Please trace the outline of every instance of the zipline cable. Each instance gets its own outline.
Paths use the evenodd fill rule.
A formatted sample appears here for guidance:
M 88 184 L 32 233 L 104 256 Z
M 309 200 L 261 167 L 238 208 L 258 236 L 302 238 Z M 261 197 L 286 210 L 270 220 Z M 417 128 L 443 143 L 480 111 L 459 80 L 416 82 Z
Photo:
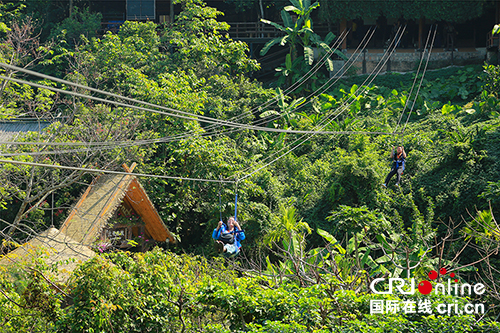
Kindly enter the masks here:
M 381 65 L 382 61 L 387 54 L 387 53 L 390 49 L 390 48 L 386 50 L 386 51 L 380 62 L 376 65 L 370 74 L 365 80 L 358 88 L 355 93 L 357 93 L 370 77 L 372 75 L 373 75 L 379 66 L 381 67 L 370 82 L 371 83 L 380 72 L 382 68 L 382 67 L 387 61 L 387 60 L 380 66 Z M 336 115 L 334 119 L 349 107 L 354 101 L 354 100 L 348 105 L 343 105 L 336 110 L 340 110 L 338 115 Z M 264 161 L 277 154 L 285 149 L 285 147 L 283 147 L 283 148 L 273 154 L 265 159 L 264 160 Z M 301 137 L 300 137 L 290 144 L 290 146 L 297 142 L 305 137 L 305 135 Z M 375 30 L 373 30 L 372 34 L 368 40 L 367 44 L 371 38 L 372 37 Z M 315 127 L 319 127 L 326 119 L 325 119 Z M 394 38 L 393 42 L 395 42 L 397 35 L 397 33 Z M 366 88 L 363 88 L 363 92 L 366 91 Z M 398 29 L 398 33 L 400 31 L 401 27 Z M 392 55 L 393 50 L 394 52 L 395 47 L 391 52 Z M 250 168 L 251 167 L 244 169 L 246 170 Z M 341 108 L 343 108 L 344 107 L 343 111 Z
M 256 126 L 230 122 L 207 117 L 190 114 L 194 117 L 189 117 L 146 108 L 109 100 L 102 99 L 97 97 L 90 96 L 72 92 L 27 81 L 8 77 L 0 75 L 0 79 L 11 81 L 22 84 L 25 84 L 44 89 L 52 90 L 58 92 L 99 101 L 104 103 L 108 103 L 127 108 L 131 108 L 143 111 L 147 111 L 178 118 L 195 121 L 226 125 L 226 126 L 244 129 L 271 132 L 283 133 L 306 134 L 314 133 L 317 131 L 289 130 L 267 127 Z M 325 131 L 320 134 L 335 134 L 335 131 Z
M 238 182 L 236 179 L 235 184 L 235 207 L 234 218 L 236 222 L 237 220 L 237 212 L 238 196 Z
M 430 57 L 434 43 L 437 31 L 437 24 L 434 31 L 434 33 L 433 38 L 428 52 L 426 64 L 423 72 L 424 74 L 426 70 L 429 62 Z M 414 98 L 412 106 L 408 115 L 402 131 L 402 135 L 404 140 L 404 133 L 406 129 L 407 124 L 408 124 L 411 113 L 412 112 L 416 102 L 416 98 Z M 422 75 L 417 91 L 416 96 L 418 96 L 420 90 L 424 79 L 424 75 Z
M 287 155 L 307 141 L 312 138 L 314 134 L 308 138 L 304 141 L 300 142 L 288 151 L 279 156 L 256 170 L 238 179 L 238 181 L 244 180 L 259 171 L 263 169 Z M 402 32 L 399 36 L 397 39 L 397 33 L 393 41 L 394 46 L 390 54 L 386 59 L 378 71 L 375 75 L 371 80 L 369 84 L 373 81 L 380 72 L 383 66 L 388 60 L 396 48 L 397 43 L 399 42 L 403 34 L 406 27 L 406 25 Z M 335 119 L 351 105 L 354 103 L 354 98 L 350 105 L 347 106 L 342 110 L 332 119 L 326 124 L 321 126 L 320 130 L 327 126 L 329 124 Z M 277 152 L 264 159 L 264 161 L 284 150 L 284 147 Z M 370 75 L 374 73 L 376 68 L 382 61 L 382 59 L 374 69 Z M 247 169 L 238 172 L 235 174 L 240 174 L 250 168 L 245 168 Z M 292 144 L 302 139 L 305 135 L 300 138 L 294 141 Z M 363 88 L 361 94 L 365 92 L 367 88 Z M 367 78 L 360 87 L 365 85 Z M 388 50 L 386 50 L 385 56 Z M 396 39 L 398 40 L 396 43 Z
M 0 63 L 0 67 L 1 66 L 28 74 L 36 75 L 42 77 L 42 78 L 53 79 L 57 82 L 67 84 L 78 87 L 83 89 L 87 89 L 107 95 L 115 96 L 122 99 L 131 100 L 139 103 L 143 102 L 136 100 L 132 99 L 122 96 L 105 92 L 100 90 L 77 84 L 72 83 L 72 82 L 52 77 L 32 71 L 10 65 Z M 67 91 L 43 85 L 32 84 L 30 85 L 42 88 L 51 89 L 61 93 L 66 93 L 74 96 L 85 97 L 92 99 L 96 99 L 90 97 L 87 95 L 79 96 L 78 94 L 74 94 Z M 19 83 L 30 84 L 30 82 L 21 80 L 14 79 L 11 80 Z M 0 144 L 21 144 L 23 143 L 11 142 L 0 142 Z M 50 145 L 64 145 L 64 143 L 54 143 L 50 143 Z M 104 100 L 100 99 L 99 101 L 103 102 L 107 101 L 116 104 L 114 101 Z M 154 104 L 148 103 L 142 103 L 158 107 L 162 107 Z M 213 122 L 214 118 L 205 117 L 211 120 L 208 122 Z M 190 113 L 185 113 L 197 117 L 201 117 L 198 115 L 194 115 Z M 161 139 L 156 139 L 155 142 L 162 142 Z M 121 103 L 121 106 L 127 107 L 128 105 Z M 165 108 L 169 110 L 178 111 L 170 108 Z M 72 143 L 68 145 L 80 145 L 78 144 Z M 220 126 L 220 123 L 216 123 L 215 126 Z M 132 108 L 138 108 L 135 106 L 128 106 Z M 159 112 L 156 110 L 149 110 L 153 112 Z M 176 117 L 175 115 L 167 114 L 167 115 Z M 182 137 L 184 136 L 182 134 L 181 136 L 177 136 L 177 138 Z M 243 128 L 248 128 L 248 126 L 243 126 Z M 194 120 L 196 119 L 188 118 L 190 120 Z M 290 130 L 287 130 L 287 133 L 290 133 Z M 141 109 L 146 111 L 149 109 Z M 263 130 L 263 128 L 259 128 L 259 130 Z M 306 132 L 298 132 L 299 134 Z M 332 133 L 324 133 L 327 134 L 334 134 Z M 227 121 L 222 120 L 223 123 Z M 109 142 L 103 144 L 107 145 Z M 270 131 L 276 131 L 271 129 Z M 10 79 L 5 77 L 4 77 L 6 79 Z M 169 142 L 172 140 L 168 140 Z
M 219 198 L 219 207 L 220 217 L 220 221 L 222 221 L 222 211 L 221 194 L 221 182 L 219 182 L 219 192 L 218 190 Z M 219 176 L 219 180 L 222 180 L 222 176 Z
M 214 118 L 207 117 L 155 104 L 116 94 L 76 83 L 30 70 L 16 66 L 0 62 L 0 67 L 6 68 L 16 72 L 20 72 L 64 84 L 70 86 L 90 91 L 107 96 L 116 98 L 130 102 L 145 105 L 151 107 L 157 108 L 171 112 L 177 113 L 191 117 L 196 117 L 199 122 L 201 118 L 208 121 L 205 122 L 214 122 Z M 92 98 L 87 95 L 83 96 L 80 94 L 72 94 L 57 88 L 43 85 L 29 84 L 28 81 L 20 82 L 13 80 L 9 80 L 16 82 L 31 85 L 40 88 L 52 90 L 61 93 L 63 93 L 78 97 L 83 97 L 87 96 L 87 98 L 103 102 L 103 99 L 96 99 Z M 318 69 L 322 66 L 323 59 L 327 59 L 337 48 L 331 48 L 331 51 L 323 56 L 322 60 L 315 65 L 305 76 L 307 79 L 316 73 Z M 231 121 L 222 120 L 218 120 L 214 123 L 219 126 L 220 123 L 231 124 Z M 0 76 L 3 80 L 8 80 L 10 77 Z M 172 114 L 166 113 L 161 113 L 169 116 L 178 117 Z M 342 34 L 344 39 L 347 35 L 344 31 Z M 289 90 L 293 91 L 295 87 L 290 87 Z M 305 80 L 300 80 L 295 84 L 299 83 L 299 84 Z M 109 103 L 116 104 L 111 101 L 107 100 Z M 146 109 L 139 108 L 141 110 L 146 111 Z M 138 108 L 133 106 L 129 106 L 133 108 Z M 157 110 L 149 110 L 154 112 Z M 187 118 L 181 117 L 179 117 L 185 119 Z
M 90 96 L 84 95 L 81 97 L 87 97 L 87 98 Z M 67 91 L 61 91 L 61 92 L 65 93 Z M 41 88 L 46 87 L 48 86 L 44 86 Z M 179 178 L 183 178 L 181 177 L 176 177 Z M 289 132 L 291 131 L 287 131 L 285 132 Z M 8 79 L 10 78 L 5 78 Z M 52 87 L 47 87 L 50 88 Z M 28 81 L 27 83 L 29 83 Z M 121 104 L 123 104 L 122 102 Z M 16 80 L 17 82 L 17 79 Z
M 362 40 L 349 59 L 343 65 L 336 73 L 339 73 L 352 67 L 354 63 L 361 54 L 362 52 L 356 53 L 366 40 L 366 42 L 363 47 L 362 51 L 364 50 L 373 36 L 376 28 L 370 28 L 365 35 Z M 236 132 L 242 129 L 226 129 L 222 131 L 215 134 L 216 135 L 228 134 Z M 270 119 L 262 119 L 255 124 L 261 124 L 267 122 L 273 121 L 283 116 L 284 115 L 280 115 Z M 341 77 L 334 75 L 329 79 L 327 83 L 335 79 L 335 80 L 328 88 L 324 89 L 322 93 L 327 89 L 337 82 Z M 308 105 L 311 102 L 307 102 L 289 112 L 290 113 L 294 112 Z M 386 133 L 374 132 L 367 132 L 361 131 L 360 135 L 361 134 L 384 134 Z M 206 132 L 201 134 L 201 136 L 214 136 L 213 132 Z M 350 133 L 348 131 L 345 133 L 340 132 L 331 134 L 357 134 L 352 132 Z M 204 129 L 208 131 L 216 125 L 211 125 Z M 319 89 L 314 92 L 307 97 L 309 97 L 317 93 Z M 352 62 L 352 58 L 357 54 L 356 58 Z M 366 39 L 369 34 L 370 34 L 370 38 Z M 344 69 L 348 63 L 349 64 L 346 69 Z M 235 119 L 234 117 L 230 119 Z M 325 85 L 321 86 L 324 87 Z
M 336 73 L 337 74 L 347 70 L 352 67 L 354 63 L 359 57 L 363 51 L 366 47 L 373 36 L 376 28 L 369 28 L 369 29 L 358 46 L 349 58 Z M 273 121 L 282 117 L 284 115 L 279 115 L 275 117 L 270 119 L 262 119 L 254 123 L 256 124 L 261 124 L 267 122 Z M 330 87 L 334 84 L 339 80 L 341 76 L 334 75 L 327 80 L 326 84 L 334 80 L 334 82 L 328 87 Z M 308 105 L 311 102 L 307 102 L 299 106 L 294 109 L 289 111 L 288 113 L 295 113 L 296 110 L 299 110 Z M 325 84 L 319 88 L 306 97 L 306 99 L 319 94 L 324 93 L 325 90 L 318 94 L 318 91 L 325 86 Z M 226 134 L 236 132 L 232 129 L 226 129 L 219 134 Z M 370 33 L 370 36 L 367 40 L 363 47 L 361 52 L 357 53 L 362 44 L 364 43 L 366 38 Z M 239 119 L 243 118 L 247 112 L 235 118 Z M 214 125 L 206 127 L 206 130 L 210 129 L 214 127 Z M 356 58 L 353 61 L 352 58 L 357 54 Z M 345 68 L 347 64 L 349 64 L 346 69 Z M 230 119 L 235 119 L 234 117 Z
M 207 120 L 208 123 L 212 123 L 216 126 L 222 125 L 221 122 L 227 125 L 236 124 L 225 120 L 220 120 L 177 110 L 138 100 L 111 93 L 74 83 L 66 80 L 60 79 L 36 72 L 11 65 L 0 63 L 0 66 L 13 70 L 51 80 L 79 88 L 122 99 L 163 109 L 191 116 L 189 118 L 179 117 L 185 119 L 202 121 L 199 118 Z M 81 95 L 72 93 L 65 90 L 61 90 L 50 86 L 40 85 L 21 80 L 20 81 L 10 80 L 19 83 L 28 84 L 37 87 L 52 90 L 60 93 L 64 93 L 75 96 L 92 99 L 96 99 L 87 95 Z M 178 117 L 178 116 L 168 113 L 164 113 L 149 109 L 143 108 L 139 108 L 140 110 L 153 112 L 167 115 L 168 116 Z M 137 109 L 137 107 L 121 103 L 119 106 L 135 108 Z M 98 101 L 118 104 L 113 101 L 105 100 L 101 99 L 97 99 Z M 0 142 L 0 144 L 16 144 L 12 142 Z M 249 128 L 250 124 L 242 127 L 245 129 Z M 236 126 L 241 125 L 239 122 Z M 7 78 L 1 75 L 0 77 Z M 332 52 L 336 50 L 333 48 Z M 191 118 L 191 117 L 195 117 L 197 119 Z M 324 55 L 328 57 L 328 54 Z M 345 39 L 346 34 L 344 34 Z M 309 75 L 315 74 L 313 73 Z
M 412 86 L 408 95 L 407 99 L 406 99 L 404 107 L 396 125 L 394 129 L 394 132 L 396 132 L 400 124 L 407 107 L 409 103 L 419 75 L 421 67 L 424 61 L 424 57 L 422 56 L 418 66 L 417 71 L 415 74 L 415 77 L 413 81 Z M 429 30 L 425 45 L 424 46 L 424 53 L 427 48 L 429 42 L 431 38 L 431 33 L 433 25 Z M 425 74 L 425 68 L 422 75 L 422 78 Z M 418 91 L 414 98 L 416 99 L 418 95 Z
M 5 79 L 20 83 L 27 83 L 29 84 L 31 82 L 21 82 L 24 80 L 19 80 L 2 76 L 0 76 L 0 78 L 2 77 Z M 164 178 L 186 179 L 194 180 L 192 178 L 172 177 L 170 177 L 164 176 Z M 35 86 L 39 86 L 40 88 L 44 88 L 49 89 L 53 87 L 51 87 L 35 84 Z M 299 132 L 306 133 L 310 133 L 314 132 L 314 134 L 318 134 L 317 131 L 301 131 Z M 75 95 L 86 98 L 89 98 L 90 96 L 78 94 L 75 94 Z M 64 93 L 69 93 L 66 91 L 55 88 L 57 89 L 57 91 Z M 114 102 L 112 101 L 98 99 L 104 102 Z M 126 107 L 129 105 L 125 105 L 122 103 L 118 103 L 122 106 Z M 286 130 L 282 132 L 286 132 L 289 133 L 292 131 Z M 87 169 L 84 171 L 91 171 L 94 169 Z M 139 107 L 133 106 L 128 106 L 131 107 L 137 108 Z M 194 119 L 190 118 L 188 119 L 192 120 Z M 143 108 L 138 108 L 141 109 L 145 109 Z M 39 166 L 43 166 L 43 163 L 42 165 Z M 97 98 L 92 98 L 95 99 Z M 95 172 L 97 171 L 92 171 Z M 215 180 L 210 180 L 213 181 Z
M 227 180 L 219 179 L 221 180 L 214 179 L 192 178 L 161 175 L 148 174 L 140 173 L 131 173 L 116 171 L 99 169 L 95 169 L 79 167 L 72 167 L 60 165 L 38 163 L 9 160 L 0 159 L 0 163 L 20 165 L 24 165 L 40 167 L 45 168 L 51 168 L 68 170 L 88 172 L 91 173 L 100 173 L 120 175 L 129 175 L 139 177 L 159 178 L 163 179 L 186 180 L 191 181 L 195 181 L 221 183 L 235 183 L 235 181 Z
M 338 48 L 341 45 L 348 34 L 348 31 L 344 30 L 339 37 L 337 41 L 335 41 L 331 48 L 331 50 L 323 55 L 321 59 L 303 76 L 289 87 L 283 91 L 283 96 L 288 96 L 292 92 L 296 90 L 319 70 L 328 59 Z M 259 109 L 270 105 L 277 101 L 278 101 L 279 96 L 276 97 L 255 107 L 248 111 L 250 114 Z

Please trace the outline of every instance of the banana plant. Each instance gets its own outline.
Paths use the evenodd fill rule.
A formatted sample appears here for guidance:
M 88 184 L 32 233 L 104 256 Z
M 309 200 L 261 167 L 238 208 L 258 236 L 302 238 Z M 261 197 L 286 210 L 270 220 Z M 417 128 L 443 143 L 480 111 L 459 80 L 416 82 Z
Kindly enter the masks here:
M 260 114 L 260 118 L 264 118 L 272 116 L 279 116 L 278 120 L 272 123 L 274 127 L 286 129 L 292 128 L 297 126 L 297 117 L 294 111 L 300 106 L 305 103 L 306 100 L 303 96 L 297 99 L 293 99 L 289 104 L 287 101 L 287 96 L 285 96 L 280 88 L 276 88 L 277 101 L 277 105 L 280 110 L 267 110 Z
M 311 250 L 309 254 L 321 253 L 323 255 L 317 259 L 317 265 L 322 267 L 325 273 L 333 275 L 338 282 L 352 289 L 359 289 L 368 278 L 375 275 L 388 273 L 387 269 L 381 264 L 374 260 L 371 255 L 371 248 L 366 246 L 360 246 L 360 240 L 364 238 L 363 232 L 354 233 L 347 241 L 344 248 L 337 239 L 325 230 L 318 229 L 317 233 L 327 242 L 326 251 L 320 251 L 321 248 Z
M 284 46 L 288 44 L 290 48 L 290 52 L 287 56 L 288 70 L 291 70 L 291 65 L 298 56 L 298 48 L 300 45 L 303 49 L 303 58 L 308 65 L 312 65 L 314 61 L 314 51 L 313 47 L 317 47 L 328 54 L 333 53 L 346 60 L 348 60 L 343 53 L 337 50 L 334 50 L 329 46 L 336 36 L 330 31 L 323 41 L 318 34 L 313 31 L 313 23 L 310 16 L 312 11 L 321 5 L 317 2 L 311 4 L 311 0 L 290 0 L 292 5 L 286 6 L 281 12 L 281 17 L 283 21 L 283 25 L 261 18 L 261 22 L 274 26 L 278 30 L 283 32 L 284 36 L 275 38 L 266 43 L 260 53 L 262 55 L 267 54 L 271 47 L 277 44 Z M 330 56 L 327 59 L 327 66 L 329 71 L 333 71 L 333 62 Z M 295 22 L 289 12 L 297 13 L 298 17 Z

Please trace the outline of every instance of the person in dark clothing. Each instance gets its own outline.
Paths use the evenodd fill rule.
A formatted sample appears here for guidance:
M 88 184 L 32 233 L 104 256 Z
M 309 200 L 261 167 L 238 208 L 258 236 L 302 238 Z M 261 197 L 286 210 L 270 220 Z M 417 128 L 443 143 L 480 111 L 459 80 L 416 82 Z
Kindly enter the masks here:
M 230 217 L 227 222 L 227 225 L 220 221 L 219 221 L 218 225 L 214 230 L 212 236 L 213 239 L 216 240 L 216 246 L 219 252 L 221 252 L 224 256 L 228 257 L 232 257 L 236 256 L 239 252 L 241 247 L 241 241 L 245 239 L 245 235 L 244 232 L 237 221 L 232 217 Z
M 391 152 L 391 158 L 393 162 L 391 170 L 387 176 L 385 180 L 384 184 L 382 184 L 383 187 L 387 187 L 388 183 L 392 177 L 396 174 L 397 174 L 397 179 L 396 186 L 399 186 L 401 180 L 401 176 L 404 170 L 405 166 L 406 153 L 405 152 L 403 147 L 402 146 L 398 146 L 395 153 L 394 146 Z

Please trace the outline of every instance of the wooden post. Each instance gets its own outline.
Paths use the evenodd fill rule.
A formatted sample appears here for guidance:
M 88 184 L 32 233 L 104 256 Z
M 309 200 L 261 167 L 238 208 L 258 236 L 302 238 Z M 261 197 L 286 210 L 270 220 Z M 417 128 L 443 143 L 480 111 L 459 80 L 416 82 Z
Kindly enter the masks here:
M 171 24 L 174 23 L 174 5 L 173 1 L 175 0 L 170 0 L 170 22 Z
M 132 173 L 137 164 L 136 162 L 133 162 L 131 166 L 130 165 L 130 169 L 125 163 L 121 165 L 123 166 L 122 167 L 124 168 L 125 172 L 130 173 Z
M 344 17 L 340 22 L 340 30 L 341 32 L 345 30 L 347 31 L 347 21 Z M 344 50 L 347 49 L 347 38 L 344 38 L 343 42 L 342 43 L 342 48 L 340 49 Z
M 423 29 L 425 21 L 425 19 L 424 18 L 420 18 L 419 21 L 419 29 L 418 42 L 418 46 L 419 50 L 422 50 L 423 46 L 422 36 L 423 34 Z

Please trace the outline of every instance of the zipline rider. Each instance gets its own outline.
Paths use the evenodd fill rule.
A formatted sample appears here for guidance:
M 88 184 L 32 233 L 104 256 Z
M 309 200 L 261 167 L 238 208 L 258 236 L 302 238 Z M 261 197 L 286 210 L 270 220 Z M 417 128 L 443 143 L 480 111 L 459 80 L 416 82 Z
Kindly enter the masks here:
M 394 147 L 392 148 L 391 153 L 391 158 L 393 162 L 391 170 L 387 176 L 385 180 L 384 184 L 382 184 L 383 187 L 387 187 L 388 183 L 392 177 L 396 174 L 397 174 L 397 181 L 395 185 L 400 186 L 401 176 L 405 168 L 405 164 L 406 154 L 403 147 L 402 146 L 398 146 L 395 154 Z
M 224 221 L 219 221 L 218 226 L 213 230 L 212 238 L 216 240 L 216 244 L 218 251 L 223 253 L 224 256 L 229 257 L 235 257 L 239 253 L 241 246 L 241 241 L 245 239 L 245 235 L 239 224 L 234 217 L 230 217 L 227 222 L 227 226 L 222 222 Z

